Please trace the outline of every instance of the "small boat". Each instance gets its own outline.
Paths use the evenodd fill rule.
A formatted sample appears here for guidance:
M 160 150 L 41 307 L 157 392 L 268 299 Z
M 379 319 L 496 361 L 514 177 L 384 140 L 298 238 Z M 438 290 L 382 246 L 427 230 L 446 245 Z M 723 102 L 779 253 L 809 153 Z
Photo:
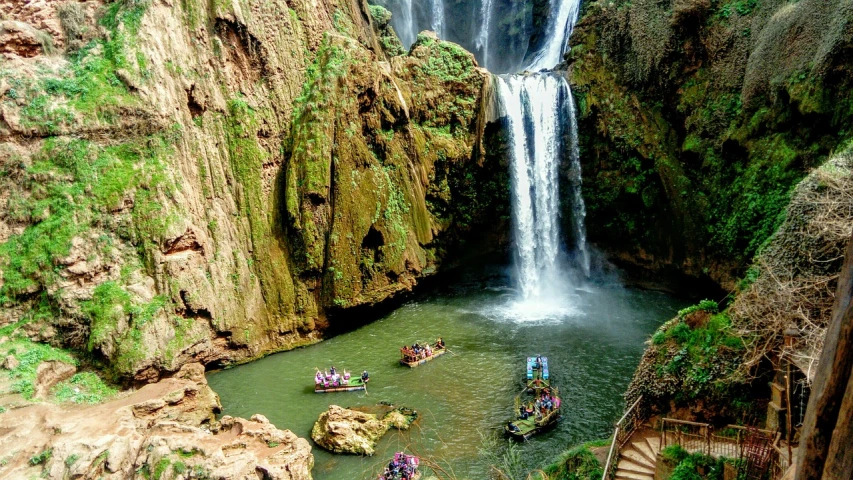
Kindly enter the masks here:
M 527 403 L 522 399 L 522 395 L 516 396 L 515 405 L 516 418 L 505 425 L 505 431 L 509 436 L 521 440 L 526 440 L 535 435 L 555 426 L 561 417 L 560 411 L 562 402 L 559 396 L 558 388 L 554 387 L 553 389 L 544 389 L 536 392 L 535 400 L 527 399 Z
M 325 393 L 366 390 L 366 384 L 359 378 L 354 378 L 345 383 L 343 382 L 333 383 L 329 382 L 321 383 L 315 383 L 315 393 Z
M 526 440 L 536 434 L 555 426 L 560 418 L 561 400 L 558 389 L 551 384 L 547 357 L 539 355 L 533 357 L 527 357 L 525 383 L 525 388 L 515 399 L 515 418 L 507 423 L 504 428 L 507 435 L 517 439 Z
M 369 381 L 369 377 L 365 378 L 358 376 L 351 377 L 345 370 L 343 375 L 335 373 L 331 374 L 318 371 L 315 377 L 315 393 L 325 393 L 351 391 L 366 390 L 366 385 Z
M 400 349 L 401 355 L 400 364 L 414 368 L 432 360 L 447 353 L 447 349 L 445 347 L 431 346 L 431 355 L 427 356 L 422 355 L 416 355 L 410 348 L 404 347 Z
M 377 477 L 378 480 L 419 480 L 422 475 L 418 469 L 420 461 L 417 456 L 407 455 L 403 452 L 397 452 L 389 463 L 384 472 Z

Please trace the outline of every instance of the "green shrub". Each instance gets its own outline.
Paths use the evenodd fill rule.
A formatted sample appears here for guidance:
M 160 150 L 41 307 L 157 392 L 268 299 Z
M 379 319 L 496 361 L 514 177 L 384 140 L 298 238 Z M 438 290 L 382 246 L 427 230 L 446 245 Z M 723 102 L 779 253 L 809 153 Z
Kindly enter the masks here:
M 44 464 L 50 460 L 52 456 L 53 452 L 53 448 L 48 448 L 40 453 L 31 457 L 29 460 L 30 465 L 36 466 L 37 465 Z
M 564 452 L 558 457 L 557 461 L 546 467 L 542 470 L 548 475 L 548 480 L 597 480 L 601 478 L 604 472 L 603 467 L 591 449 L 595 447 L 602 447 L 610 445 L 610 439 L 603 439 L 596 441 L 588 442 L 570 449 Z

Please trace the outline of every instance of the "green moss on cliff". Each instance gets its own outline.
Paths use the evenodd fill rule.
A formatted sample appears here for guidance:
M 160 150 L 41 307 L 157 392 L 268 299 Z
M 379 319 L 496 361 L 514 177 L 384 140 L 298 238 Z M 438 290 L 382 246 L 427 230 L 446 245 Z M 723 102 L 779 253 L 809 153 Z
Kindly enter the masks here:
M 141 246 L 147 241 L 156 240 L 168 223 L 169 216 L 160 214 L 157 222 L 145 221 L 153 210 L 159 210 L 154 192 L 172 189 L 166 176 L 161 158 L 169 149 L 163 137 L 156 136 L 143 142 L 98 148 L 86 140 L 48 139 L 33 163 L 25 172 L 23 180 L 29 195 L 10 200 L 10 212 L 15 220 L 30 223 L 21 234 L 12 235 L 0 248 L 4 282 L 0 294 L 8 299 L 53 285 L 64 268 L 58 261 L 69 254 L 73 239 L 78 236 L 88 237 L 93 232 L 102 230 L 102 226 L 115 211 L 125 209 L 124 202 L 136 195 L 140 201 L 131 207 L 131 214 L 140 220 L 135 231 L 110 232 L 115 235 L 130 237 Z
M 574 33 L 570 59 L 573 85 L 579 98 L 586 197 L 590 220 L 590 239 L 620 252 L 645 253 L 646 259 L 687 269 L 692 276 L 707 274 L 729 285 L 777 227 L 793 186 L 850 135 L 852 126 L 848 69 L 840 52 L 852 39 L 822 25 L 834 16 L 843 15 L 836 2 L 802 2 L 790 9 L 782 1 L 685 2 L 668 11 L 656 1 L 624 2 L 592 2 L 585 6 L 586 17 Z M 790 10 L 783 16 L 773 15 L 784 7 Z

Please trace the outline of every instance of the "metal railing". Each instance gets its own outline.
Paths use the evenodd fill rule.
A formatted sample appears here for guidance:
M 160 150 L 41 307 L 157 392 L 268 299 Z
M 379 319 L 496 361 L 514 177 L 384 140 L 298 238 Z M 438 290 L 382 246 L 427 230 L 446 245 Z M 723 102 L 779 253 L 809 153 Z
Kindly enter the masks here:
M 607 459 L 603 473 L 602 480 L 607 480 L 614 477 L 622 447 L 626 444 L 638 427 L 647 419 L 645 410 L 641 408 L 642 396 L 640 396 L 626 411 L 616 424 L 613 435 Z

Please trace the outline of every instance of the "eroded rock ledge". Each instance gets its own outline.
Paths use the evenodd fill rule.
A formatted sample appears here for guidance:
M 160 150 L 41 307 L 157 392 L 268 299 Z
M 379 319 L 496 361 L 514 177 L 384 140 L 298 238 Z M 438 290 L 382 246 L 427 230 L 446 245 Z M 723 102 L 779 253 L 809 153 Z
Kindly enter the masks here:
M 178 478 L 201 478 L 310 480 L 313 459 L 309 442 L 286 430 L 279 430 L 260 414 L 248 420 L 226 416 L 217 422 L 214 415 L 220 408 L 218 396 L 208 387 L 201 364 L 188 364 L 173 377 L 148 385 L 108 403 L 90 407 L 35 404 L 1 413 L 0 422 L 4 427 L 0 436 L 4 478 L 28 478 L 43 475 L 49 478 L 103 478 L 107 479 Z

